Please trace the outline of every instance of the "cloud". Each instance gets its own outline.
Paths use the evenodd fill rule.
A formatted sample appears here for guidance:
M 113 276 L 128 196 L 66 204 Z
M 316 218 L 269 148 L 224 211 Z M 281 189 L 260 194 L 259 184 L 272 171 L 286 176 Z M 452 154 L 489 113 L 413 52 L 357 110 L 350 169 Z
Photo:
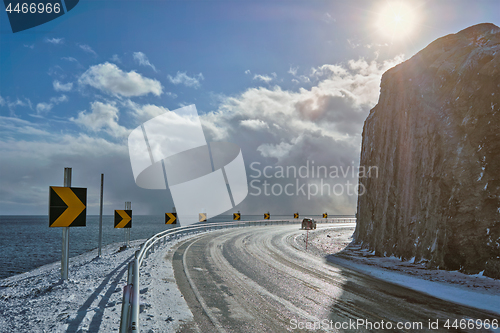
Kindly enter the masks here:
M 251 72 L 250 70 L 246 70 L 244 73 L 248 75 L 252 73 Z
M 42 117 L 52 110 L 53 106 L 63 102 L 67 102 L 68 101 L 68 97 L 64 94 L 58 97 L 54 97 L 50 98 L 50 103 L 41 102 L 37 104 L 36 109 L 37 114 L 33 114 L 30 116 L 38 117 Z
M 116 54 L 115 54 L 111 57 L 111 61 L 119 63 L 121 63 L 121 61 L 120 57 Z
M 365 44 L 364 47 L 369 49 L 374 48 L 378 48 L 391 46 L 387 43 L 371 43 L 369 44 Z
M 47 73 L 49 76 L 54 77 L 61 80 L 65 79 L 67 76 L 67 72 L 59 65 L 53 65 L 55 66 L 50 66 L 47 72 Z
M 76 58 L 70 57 L 63 57 L 60 59 L 65 60 L 71 62 L 77 62 L 78 64 L 78 60 Z
M 357 43 L 349 39 L 347 39 L 347 42 L 350 47 L 353 48 L 353 49 L 358 47 L 362 45 L 359 43 Z
M 79 47 L 84 51 L 88 53 L 90 53 L 97 57 L 97 53 L 88 45 L 84 44 L 78 44 Z
M 337 76 L 341 77 L 345 76 L 349 74 L 348 69 L 347 69 L 340 65 L 333 65 L 325 64 L 327 65 L 318 66 L 320 67 L 311 69 L 311 75 L 314 76 L 319 77 L 328 75 L 332 76 Z M 362 58 L 360 61 L 364 61 Z M 357 69 L 352 67 L 351 67 L 353 69 Z M 352 61 L 351 59 L 350 62 Z
M 333 23 L 331 22 L 336 22 L 336 19 L 332 17 L 329 13 L 325 13 L 322 18 L 322 21 L 328 24 Z
M 352 60 L 348 62 L 349 70 L 335 66 L 322 66 L 316 69 L 316 73 L 323 71 L 322 74 L 328 78 L 317 85 L 322 90 L 337 90 L 348 95 L 352 95 L 357 104 L 374 104 L 378 101 L 380 80 L 381 74 L 390 68 L 403 61 L 404 55 L 398 55 L 393 59 L 380 62 L 374 61 L 368 62 L 364 59 Z
M 165 113 L 165 112 L 169 112 L 169 109 L 160 106 L 149 104 L 141 105 L 130 100 L 128 100 L 121 104 L 130 110 L 132 115 L 133 115 L 137 122 L 141 124 L 155 117 Z
M 182 84 L 188 87 L 191 87 L 196 88 L 200 87 L 200 81 L 205 79 L 204 78 L 201 72 L 199 74 L 192 77 L 190 77 L 184 72 L 180 72 L 178 71 L 175 77 L 168 75 L 168 79 L 169 79 L 171 83 L 176 84 L 174 85 Z
M 28 121 L 13 117 L 6 117 L 0 116 L 0 128 L 3 133 L 15 134 L 38 135 L 49 135 L 50 133 L 42 129 L 40 125 L 32 123 Z
M 200 116 L 208 141 L 229 141 L 237 144 L 241 147 L 249 176 L 252 175 L 261 182 L 259 188 L 263 191 L 262 182 L 267 179 L 269 184 L 285 185 L 296 180 L 259 177 L 250 167 L 250 163 L 257 162 L 261 170 L 268 165 L 272 169 L 277 166 L 298 168 L 309 163 L 310 172 L 313 164 L 318 166 L 351 168 L 358 165 L 363 124 L 371 108 L 377 103 L 381 77 L 384 72 L 401 61 L 401 56 L 386 62 L 368 61 L 361 59 L 351 61 L 346 65 L 330 64 L 311 69 L 311 76 L 316 83 L 309 89 L 300 88 L 296 91 L 287 91 L 276 85 L 272 88 L 261 87 L 248 89 L 239 96 L 226 97 L 216 110 Z M 249 195 L 238 208 L 251 211 L 256 207 L 277 212 L 292 212 L 297 206 L 308 212 L 320 212 L 325 209 L 335 214 L 354 214 L 358 196 L 345 194 L 339 195 L 319 195 L 310 200 L 306 196 L 293 194 L 293 196 L 282 195 L 277 197 L 263 195 L 255 196 Z M 330 190 L 336 183 L 345 186 L 348 181 L 352 194 L 357 183 L 357 175 L 349 174 L 338 179 L 326 178 L 322 180 L 330 185 Z M 307 186 L 321 186 L 321 180 L 317 177 L 310 177 L 299 181 Z M 256 189 L 248 189 L 255 194 Z
M 0 177 L 0 211 L 4 214 L 47 214 L 48 194 L 49 186 L 62 186 L 62 175 L 65 166 L 73 167 L 73 186 L 88 188 L 87 197 L 87 214 L 99 214 L 99 204 L 100 174 L 105 172 L 105 186 L 110 188 L 105 190 L 104 214 L 111 214 L 117 205 L 127 199 L 139 203 L 139 200 L 153 200 L 152 196 L 147 193 L 136 190 L 131 169 L 126 145 L 113 143 L 101 138 L 88 136 L 84 134 L 74 135 L 55 133 L 47 133 L 32 123 L 17 123 L 13 121 L 9 121 L 13 136 L 17 133 L 26 133 L 21 139 L 15 140 L 0 138 L 0 154 L 3 160 L 9 163 L 2 163 L 2 177 Z M 148 213 L 148 202 L 145 207 L 141 205 L 141 209 L 146 208 L 143 212 Z M 122 194 L 128 192 L 132 194 L 125 199 Z M 0 119 L 0 128 L 3 120 Z
M 67 96 L 63 94 L 64 95 L 62 95 L 58 97 L 52 97 L 50 100 L 51 103 L 58 104 L 63 102 L 67 102 L 69 100 Z
M 253 80 L 259 80 L 263 82 L 268 83 L 274 79 L 269 76 L 265 75 L 260 75 L 256 74 L 255 76 L 254 74 Z
M 131 168 L 126 140 L 118 138 L 113 141 L 100 137 L 100 133 L 89 132 L 88 134 L 68 134 L 66 127 L 52 133 L 46 131 L 46 126 L 15 118 L 0 116 L 0 130 L 3 134 L 0 138 L 0 154 L 2 162 L 2 170 L 0 180 L 0 211 L 4 214 L 31 214 L 40 215 L 47 214 L 48 194 L 49 186 L 61 186 L 64 167 L 73 167 L 73 186 L 87 188 L 87 214 L 99 214 L 100 175 L 105 174 L 105 191 L 104 214 L 113 214 L 114 209 L 127 200 L 134 202 L 134 214 L 164 214 L 164 206 L 172 207 L 173 203 L 169 191 L 152 191 L 139 188 L 135 183 Z
M 37 114 L 40 115 L 48 113 L 53 107 L 53 104 L 47 103 L 45 103 L 41 102 L 43 103 L 38 103 L 36 107 Z
M 16 116 L 15 111 L 16 107 L 27 107 L 32 110 L 33 108 L 31 101 L 27 97 L 22 99 L 18 98 L 17 97 L 15 101 L 11 101 L 9 97 L 4 98 L 0 96 L 0 106 L 7 106 L 10 112 L 11 117 L 12 116 Z
M 66 92 L 71 91 L 72 87 L 73 87 L 73 83 L 69 82 L 65 84 L 62 83 L 57 80 L 54 80 L 53 83 L 53 87 L 55 91 L 62 91 Z
M 84 68 L 83 67 L 77 59 L 73 57 L 62 57 L 61 59 L 66 61 L 75 63 L 77 66 L 78 67 Z
M 94 132 L 105 131 L 109 134 L 115 137 L 120 137 L 128 134 L 128 130 L 124 127 L 118 124 L 119 112 L 115 102 L 107 104 L 97 101 L 92 103 L 91 104 L 91 112 L 87 114 L 86 110 L 79 112 L 77 118 L 70 118 L 70 120 Z
M 47 38 L 46 37 L 45 42 L 56 45 L 63 44 L 64 42 L 64 38 Z
M 268 124 L 261 120 L 253 119 L 248 119 L 246 120 L 242 120 L 240 123 L 240 125 L 251 129 L 257 130 L 267 128 L 269 127 Z
M 25 101 L 23 101 L 18 98 L 13 102 L 10 102 L 10 100 L 7 104 L 9 108 L 14 108 L 18 106 L 28 107 L 32 104 L 31 103 L 28 99 L 25 99 Z
M 288 74 L 289 72 L 292 76 L 296 76 L 297 74 L 298 68 L 300 67 L 290 67 L 289 71 L 288 69 Z
M 33 44 L 30 45 L 24 44 L 24 47 L 32 49 L 34 49 L 35 45 Z
M 268 157 L 280 159 L 289 154 L 291 150 L 294 146 L 291 144 L 285 142 L 281 142 L 278 144 L 263 144 L 257 147 L 257 149 L 263 157 Z
M 134 60 L 140 64 L 140 65 L 150 67 L 156 72 L 158 72 L 157 71 L 154 65 L 150 63 L 149 59 L 147 57 L 144 53 L 140 52 L 134 52 L 133 55 Z
M 298 78 L 301 82 L 306 83 L 311 83 L 311 81 L 309 77 L 304 75 L 300 75 L 299 77 L 298 75 Z
M 384 62 L 360 59 L 341 65 L 318 66 L 311 70 L 312 87 L 287 90 L 278 86 L 251 88 L 235 96 L 219 96 L 217 109 L 200 116 L 207 141 L 229 141 L 241 146 L 250 182 L 255 179 L 281 185 L 296 182 L 295 178 L 279 179 L 273 175 L 277 166 L 299 167 L 314 162 L 314 166 L 334 166 L 351 167 L 359 162 L 362 126 L 370 108 L 377 102 L 381 75 L 386 69 L 396 64 L 399 59 Z M 3 163 L 2 175 L 9 175 L 0 178 L 0 211 L 5 214 L 46 214 L 48 186 L 60 184 L 64 165 L 73 167 L 74 185 L 88 188 L 88 214 L 98 214 L 100 174 L 105 172 L 106 199 L 104 209 L 110 215 L 117 205 L 126 200 L 134 202 L 134 214 L 164 214 L 164 206 L 171 207 L 173 203 L 169 192 L 144 190 L 135 186 L 125 138 L 129 130 L 119 124 L 124 111 L 137 125 L 169 110 L 162 106 L 136 103 L 126 97 L 113 102 L 92 102 L 89 109 L 80 112 L 70 120 L 88 130 L 87 134 L 69 135 L 66 128 L 48 135 L 45 128 L 22 120 L 0 120 L 0 129 L 5 136 L 0 137 L 0 153 Z M 245 213 L 270 210 L 273 214 L 294 212 L 298 206 L 305 213 L 320 213 L 326 210 L 331 214 L 352 214 L 355 210 L 357 197 L 346 195 L 318 195 L 308 199 L 293 189 L 294 196 L 249 195 L 237 208 Z M 104 64 L 89 68 L 82 80 L 88 79 L 101 89 L 112 95 L 128 97 L 116 91 L 123 91 L 100 77 L 119 72 L 119 77 L 128 75 L 115 66 L 109 68 Z M 254 162 L 253 167 L 261 170 L 269 165 L 273 177 L 269 179 L 259 175 L 249 165 Z M 306 185 L 320 185 L 318 176 L 297 180 Z M 18 140 L 11 139 L 21 133 L 30 131 L 34 134 Z M 333 184 L 342 183 L 346 178 L 325 180 Z M 3 95 L 0 104 L 6 105 L 12 101 Z M 60 96 L 49 99 L 51 103 L 65 98 Z M 354 183 L 358 180 L 349 174 L 347 180 Z M 21 98 L 19 102 L 28 106 L 28 101 Z M 258 187 L 263 190 L 262 181 Z M 255 188 L 249 188 L 251 194 Z
M 146 78 L 142 76 L 134 71 L 129 72 L 125 72 L 120 69 L 114 64 L 106 62 L 106 63 L 93 66 L 81 75 L 78 82 L 82 85 L 89 85 L 95 88 L 112 95 L 129 97 L 146 95 L 151 93 L 159 97 L 163 92 L 163 88 L 158 80 Z

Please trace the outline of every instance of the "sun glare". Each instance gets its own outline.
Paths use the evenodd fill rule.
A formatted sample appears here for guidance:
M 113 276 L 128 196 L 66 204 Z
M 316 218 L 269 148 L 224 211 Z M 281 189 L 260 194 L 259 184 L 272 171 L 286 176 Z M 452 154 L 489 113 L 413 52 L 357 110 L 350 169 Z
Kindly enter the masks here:
M 384 37 L 388 37 L 392 40 L 404 39 L 410 36 L 414 32 L 417 16 L 416 8 L 412 8 L 407 4 L 401 1 L 399 2 L 393 2 L 385 4 L 385 6 L 380 9 L 376 23 L 377 29 Z

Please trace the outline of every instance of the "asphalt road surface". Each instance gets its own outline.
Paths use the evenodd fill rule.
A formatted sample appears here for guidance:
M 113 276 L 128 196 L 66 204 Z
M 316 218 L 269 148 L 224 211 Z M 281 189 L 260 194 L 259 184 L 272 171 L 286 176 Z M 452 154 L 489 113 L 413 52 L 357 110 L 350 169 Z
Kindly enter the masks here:
M 482 326 L 487 320 L 499 319 L 494 314 L 450 303 L 409 289 L 385 282 L 328 262 L 323 258 L 307 254 L 297 237 L 306 231 L 299 230 L 299 225 L 249 227 L 221 230 L 195 237 L 180 244 L 173 253 L 173 264 L 176 281 L 194 316 L 194 323 L 187 323 L 180 332 L 310 332 L 315 331 L 346 332 L 490 332 Z M 334 228 L 343 228 L 354 225 L 337 224 Z M 460 329 L 460 324 L 466 324 L 470 328 Z M 322 229 L 328 225 L 317 225 Z M 448 321 L 449 327 L 444 326 Z

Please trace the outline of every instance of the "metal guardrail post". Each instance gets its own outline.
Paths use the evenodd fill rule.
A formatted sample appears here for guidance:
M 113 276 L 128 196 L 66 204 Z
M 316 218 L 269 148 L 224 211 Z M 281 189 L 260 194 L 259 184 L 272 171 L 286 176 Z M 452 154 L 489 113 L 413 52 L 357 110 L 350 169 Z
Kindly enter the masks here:
M 132 302 L 137 306 L 131 307 L 131 329 L 134 333 L 140 331 L 139 326 L 139 289 L 139 259 L 135 259 L 134 262 L 133 286 L 132 293 Z
M 129 284 L 125 286 L 124 285 L 123 298 L 120 327 L 120 333 L 128 333 L 129 329 L 130 308 L 131 308 L 130 302 L 130 298 L 132 290 L 132 285 Z
M 128 265 L 128 271 L 127 284 L 132 284 L 133 280 L 133 276 L 134 264 L 135 261 L 130 261 Z
M 128 269 L 127 284 L 124 288 L 123 293 L 122 310 L 121 314 L 120 329 L 120 333 L 128 333 L 129 331 L 130 318 L 131 300 L 131 295 L 133 288 L 133 284 L 132 286 L 133 279 L 134 261 L 130 261 L 128 265 Z

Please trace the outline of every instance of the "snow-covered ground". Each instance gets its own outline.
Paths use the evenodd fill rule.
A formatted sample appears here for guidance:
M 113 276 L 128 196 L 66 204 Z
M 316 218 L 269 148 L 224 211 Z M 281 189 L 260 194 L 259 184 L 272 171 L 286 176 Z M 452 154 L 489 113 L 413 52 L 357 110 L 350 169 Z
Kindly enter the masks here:
M 351 243 L 354 226 L 350 228 L 335 229 L 329 228 L 325 225 L 318 224 L 318 229 L 309 233 L 307 252 L 324 257 L 329 261 L 378 278 L 452 302 L 489 311 L 500 315 L 500 280 L 479 275 L 468 275 L 455 271 L 447 271 L 426 269 L 423 264 L 418 264 L 408 261 L 404 262 L 394 257 L 377 257 L 358 246 L 348 245 Z M 296 240 L 305 247 L 306 235 L 301 235 Z
M 156 332 L 176 332 L 176 329 L 184 324 L 193 320 L 193 316 L 188 306 L 178 288 L 174 276 L 170 253 L 173 243 L 170 246 L 161 248 L 160 250 L 150 254 L 148 258 L 144 260 L 141 269 L 140 303 L 141 307 L 140 324 L 141 332 L 151 333 Z M 190 236 L 186 236 L 183 240 Z
M 97 258 L 97 250 L 92 251 L 70 259 L 69 280 L 60 282 L 60 262 L 54 263 L 40 267 L 32 271 L 0 280 L 0 332 L 115 332 L 119 330 L 120 317 L 122 304 L 123 288 L 126 284 L 128 263 L 145 240 L 131 241 L 131 246 L 123 251 L 119 251 L 120 243 L 108 245 L 103 249 L 101 258 Z M 175 283 L 171 262 L 164 259 L 166 251 L 184 237 L 178 240 L 169 242 L 145 260 L 141 269 L 141 307 L 146 313 L 141 315 L 141 332 L 175 332 L 177 327 L 187 321 L 192 320 L 192 316 Z M 161 308 L 154 303 L 161 297 Z

